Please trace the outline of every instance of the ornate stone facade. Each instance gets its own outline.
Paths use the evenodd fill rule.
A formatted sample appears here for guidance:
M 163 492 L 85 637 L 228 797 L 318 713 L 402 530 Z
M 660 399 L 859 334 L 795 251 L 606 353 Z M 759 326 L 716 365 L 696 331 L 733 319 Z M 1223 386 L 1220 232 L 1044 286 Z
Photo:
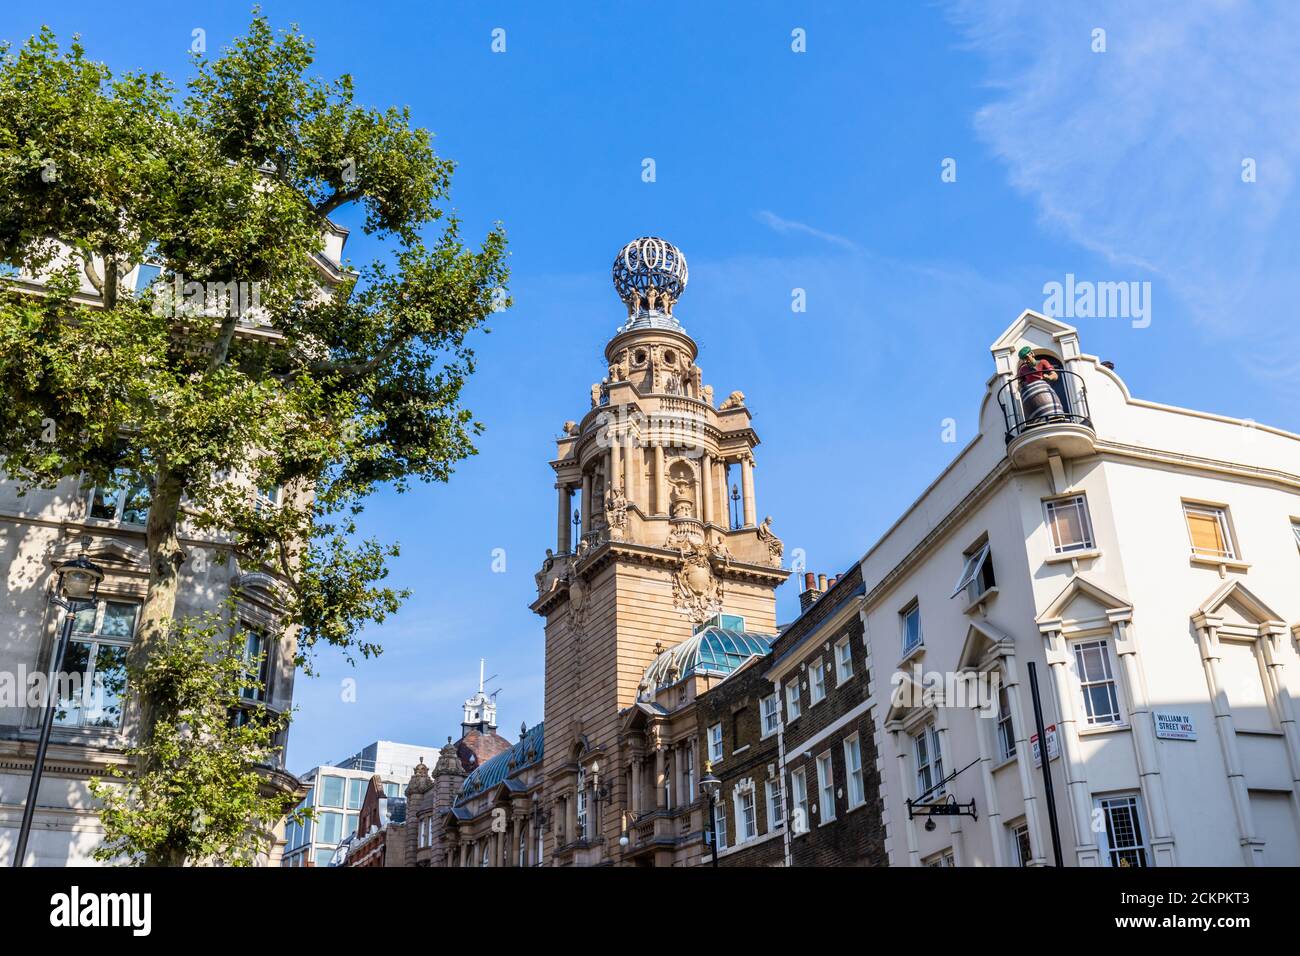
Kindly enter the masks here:
M 758 438 L 740 391 L 717 408 L 697 362 L 698 346 L 672 313 L 688 278 L 683 254 L 665 241 L 646 237 L 625 247 L 615 264 L 615 282 L 629 317 L 606 346 L 607 374 L 591 388 L 591 408 L 579 423 L 567 422 L 552 463 L 558 494 L 557 542 L 537 576 L 538 597 L 531 607 L 546 620 L 545 744 L 541 787 L 543 860 L 546 865 L 680 864 L 699 860 L 704 817 L 694 785 L 701 774 L 691 702 L 729 670 L 679 672 L 664 686 L 646 687 L 646 673 L 666 649 L 680 647 L 726 617 L 742 631 L 771 636 L 776 632 L 774 589 L 788 576 L 780 567 L 781 546 L 768 520 L 760 525 L 756 512 L 753 475 Z

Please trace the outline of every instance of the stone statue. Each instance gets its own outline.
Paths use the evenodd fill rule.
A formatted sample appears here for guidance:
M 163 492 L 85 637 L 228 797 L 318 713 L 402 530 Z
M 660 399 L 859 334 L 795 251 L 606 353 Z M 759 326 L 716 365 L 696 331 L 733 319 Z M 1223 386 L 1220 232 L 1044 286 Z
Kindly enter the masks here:
M 564 434 L 570 436 L 577 436 L 579 433 L 579 427 L 577 422 L 572 420 L 564 422 L 563 429 Z
M 673 490 L 670 497 L 670 512 L 672 518 L 694 518 L 694 503 L 692 495 L 693 483 L 690 479 L 683 477 L 671 480 Z
M 542 591 L 544 581 L 554 565 L 555 559 L 552 549 L 547 548 L 542 566 L 535 576 L 535 580 L 538 592 Z
M 725 410 L 739 407 L 743 407 L 745 399 L 743 392 L 737 390 L 732 392 L 719 408 L 719 410 Z
M 757 528 L 757 537 L 768 545 L 770 561 L 775 566 L 779 566 L 783 555 L 783 543 L 774 533 L 771 528 L 772 520 L 771 516 L 767 516 Z
M 627 513 L 628 501 L 621 488 L 613 486 L 605 497 L 605 519 L 612 540 L 623 540 L 627 523 Z
M 591 386 L 591 405 L 593 408 L 599 406 L 601 397 L 602 387 L 601 383 L 596 383 Z
M 713 405 L 714 395 L 714 391 L 712 385 L 703 385 L 701 389 L 701 398 L 711 406 Z

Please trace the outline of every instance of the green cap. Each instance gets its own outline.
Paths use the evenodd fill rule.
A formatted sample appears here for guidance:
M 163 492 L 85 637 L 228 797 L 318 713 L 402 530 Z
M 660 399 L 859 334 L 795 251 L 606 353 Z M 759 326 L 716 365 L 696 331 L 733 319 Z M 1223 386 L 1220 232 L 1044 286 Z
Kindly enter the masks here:
M 1034 350 L 1029 346 L 1025 346 L 1020 349 L 1018 354 L 1019 358 L 1023 359 L 1031 356 Z

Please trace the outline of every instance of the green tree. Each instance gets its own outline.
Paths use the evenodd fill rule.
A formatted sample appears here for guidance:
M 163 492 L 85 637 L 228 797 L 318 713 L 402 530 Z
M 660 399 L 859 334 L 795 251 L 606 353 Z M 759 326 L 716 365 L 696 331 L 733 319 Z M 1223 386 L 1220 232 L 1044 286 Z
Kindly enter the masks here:
M 413 481 L 446 481 L 482 427 L 461 404 L 461 390 L 475 363 L 466 337 L 508 301 L 505 237 L 497 225 L 475 250 L 462 245 L 458 220 L 442 211 L 454 164 L 435 155 L 428 130 L 414 127 L 406 109 L 375 110 L 356 104 L 349 76 L 327 82 L 309 75 L 314 47 L 295 28 L 277 33 L 256 10 L 250 28 L 214 61 L 199 59 L 183 93 L 160 74 L 114 74 L 87 58 L 76 38 L 66 52 L 47 28 L 20 48 L 0 47 L 0 262 L 44 282 L 40 295 L 16 281 L 0 287 L 0 467 L 29 486 L 49 487 L 76 475 L 102 488 L 134 475 L 148 484 L 148 582 L 130 665 L 139 674 L 174 627 L 177 594 L 192 556 L 181 543 L 181 527 L 220 543 L 220 558 L 276 575 L 288 591 L 281 624 L 293 631 L 303 667 L 320 641 L 341 648 L 350 659 L 379 652 L 360 630 L 394 611 L 406 594 L 383 583 L 396 546 L 357 538 L 355 520 L 365 498 L 381 484 L 405 491 Z M 355 205 L 383 254 L 363 269 L 338 268 L 322 255 L 331 212 Z M 160 704 L 147 685 L 135 688 L 139 730 L 137 773 L 158 769 L 150 747 Z M 125 288 L 124 277 L 146 260 L 161 265 L 160 280 L 147 288 Z M 283 487 L 283 505 L 268 508 L 252 490 Z M 255 291 L 259 308 L 249 309 L 240 288 Z M 148 862 L 175 862 L 174 858 L 144 850 Z
M 130 685 L 154 698 L 157 716 L 148 748 L 137 745 L 127 748 L 127 758 L 147 758 L 148 769 L 140 774 L 113 767 L 109 780 L 92 778 L 89 789 L 101 804 L 100 817 L 106 836 L 93 855 L 102 862 L 154 862 L 180 866 L 187 861 L 232 866 L 251 865 L 273 840 L 275 826 L 293 807 L 298 797 L 269 785 L 260 771 L 274 762 L 278 736 L 286 730 L 290 715 L 247 706 L 247 701 L 266 689 L 257 676 L 260 662 L 246 660 L 240 635 L 232 635 L 225 616 L 213 614 L 199 620 L 179 619 L 140 670 L 129 671 Z

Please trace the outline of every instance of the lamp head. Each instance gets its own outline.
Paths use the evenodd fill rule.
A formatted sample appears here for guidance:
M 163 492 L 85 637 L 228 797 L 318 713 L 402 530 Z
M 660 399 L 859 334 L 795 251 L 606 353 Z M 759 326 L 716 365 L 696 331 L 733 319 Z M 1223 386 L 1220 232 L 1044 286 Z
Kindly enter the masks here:
M 104 576 L 104 571 L 83 555 L 62 564 L 58 567 L 57 588 L 60 597 L 68 601 L 87 602 L 94 601 L 97 595 L 98 587 Z
M 721 781 L 712 773 L 711 766 L 711 762 L 706 762 L 704 775 L 701 779 L 699 785 L 701 794 L 712 800 L 716 798 L 721 788 Z

